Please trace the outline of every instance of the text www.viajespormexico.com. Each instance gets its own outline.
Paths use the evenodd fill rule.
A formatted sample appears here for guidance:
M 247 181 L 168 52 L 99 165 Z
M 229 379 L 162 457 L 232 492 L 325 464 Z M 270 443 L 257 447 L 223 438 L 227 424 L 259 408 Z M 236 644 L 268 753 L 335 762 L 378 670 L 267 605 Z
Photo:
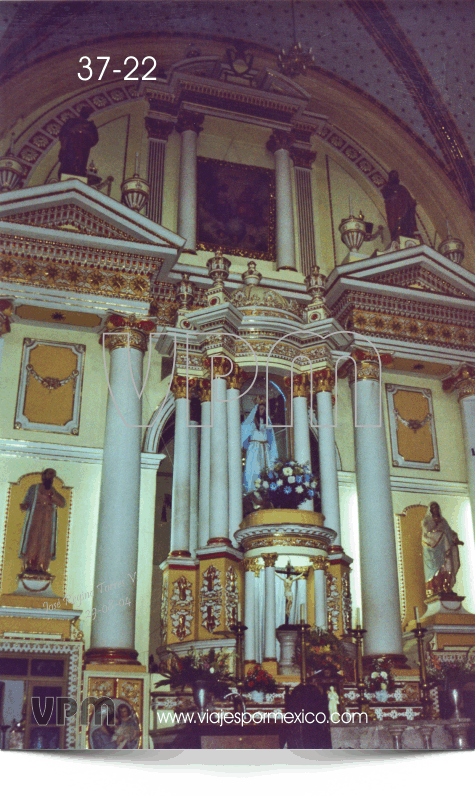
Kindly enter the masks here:
M 298 712 L 235 712 L 226 711 L 184 712 L 164 711 L 158 714 L 157 721 L 161 724 L 172 725 L 190 723 L 213 724 L 221 726 L 225 725 L 236 724 L 242 727 L 251 723 L 258 724 L 274 721 L 278 721 L 284 724 L 299 724 L 310 723 L 325 724 L 329 721 L 327 715 L 323 712 L 302 711 Z M 345 713 L 333 712 L 330 716 L 330 722 L 349 724 L 368 722 L 368 715 L 363 712 Z

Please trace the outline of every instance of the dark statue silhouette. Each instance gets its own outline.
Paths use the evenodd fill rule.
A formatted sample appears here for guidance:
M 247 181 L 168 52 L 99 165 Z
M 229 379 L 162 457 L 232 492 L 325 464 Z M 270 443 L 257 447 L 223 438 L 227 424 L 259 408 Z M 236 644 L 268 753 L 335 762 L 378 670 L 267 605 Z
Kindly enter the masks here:
M 411 195 L 406 187 L 400 184 L 397 170 L 392 170 L 389 174 L 387 183 L 381 191 L 385 201 L 385 206 L 388 225 L 392 242 L 400 236 L 413 238 L 417 230 L 417 224 L 415 215 L 416 201 Z
M 59 133 L 59 138 L 61 145 L 59 156 L 60 167 L 59 172 L 59 178 L 63 174 L 86 176 L 88 159 L 91 148 L 97 144 L 99 139 L 96 125 L 88 119 L 92 112 L 91 108 L 81 107 L 80 116 L 66 120 Z

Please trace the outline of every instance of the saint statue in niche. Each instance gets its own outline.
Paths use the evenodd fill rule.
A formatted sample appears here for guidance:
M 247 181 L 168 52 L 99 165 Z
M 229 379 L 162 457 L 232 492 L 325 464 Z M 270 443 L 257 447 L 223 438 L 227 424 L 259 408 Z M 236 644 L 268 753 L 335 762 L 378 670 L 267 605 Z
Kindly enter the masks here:
M 244 492 L 249 493 L 255 489 L 255 482 L 264 468 L 272 468 L 278 459 L 277 447 L 274 432 L 267 415 L 265 401 L 259 401 L 241 425 L 241 445 L 246 451 L 246 456 L 243 480 Z
M 452 592 L 460 565 L 458 546 L 463 544 L 441 514 L 439 503 L 432 502 L 426 515 L 421 522 L 424 572 L 426 584 L 426 591 L 428 595 Z
M 400 236 L 413 237 L 417 230 L 417 224 L 415 214 L 416 202 L 406 187 L 400 184 L 397 170 L 392 170 L 389 174 L 387 183 L 381 191 L 385 201 L 385 206 L 388 225 L 392 242 Z
M 57 507 L 64 508 L 66 501 L 53 487 L 53 482 L 57 472 L 51 468 L 46 468 L 41 475 L 41 483 L 30 486 L 20 509 L 27 512 L 24 523 L 20 545 L 19 556 L 23 561 L 23 572 L 36 573 L 47 573 L 51 560 L 56 559 L 57 531 Z
M 93 109 L 85 106 L 80 109 L 80 116 L 69 119 L 64 123 L 59 133 L 59 137 L 61 145 L 59 156 L 60 167 L 59 172 L 60 178 L 63 173 L 73 175 L 86 176 L 88 159 L 91 147 L 95 146 L 99 139 L 96 125 L 88 119 Z

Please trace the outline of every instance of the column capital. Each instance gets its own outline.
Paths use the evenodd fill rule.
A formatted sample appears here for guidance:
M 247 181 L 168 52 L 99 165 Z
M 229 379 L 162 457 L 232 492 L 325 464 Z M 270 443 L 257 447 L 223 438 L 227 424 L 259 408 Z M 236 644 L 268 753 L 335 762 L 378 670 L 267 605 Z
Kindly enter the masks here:
M 314 372 L 313 375 L 314 389 L 316 393 L 323 392 L 329 392 L 331 393 L 335 385 L 335 370 L 329 367 L 327 367 Z
M 328 568 L 328 561 L 326 557 L 319 555 L 320 556 L 310 557 L 311 564 L 314 570 L 322 570 L 326 571 Z
M 242 386 L 248 377 L 248 374 L 244 371 L 235 363 L 233 368 L 233 372 L 227 377 L 227 385 L 228 389 L 235 389 L 240 390 Z
M 302 397 L 307 398 L 309 394 L 309 379 L 307 374 L 294 374 L 293 379 L 293 398 Z M 290 388 L 292 384 L 292 380 L 291 377 L 285 377 L 284 382 L 285 385 Z
M 392 354 L 385 352 L 380 354 L 379 359 L 375 351 L 368 351 L 360 348 L 356 348 L 351 351 L 350 359 L 345 363 L 339 371 L 338 375 L 342 377 L 348 377 L 351 385 L 355 380 L 355 362 L 356 364 L 356 381 L 370 380 L 379 381 L 381 377 L 381 366 L 390 364 L 393 359 Z
M 170 389 L 176 399 L 190 398 L 191 391 L 195 388 L 197 380 L 194 377 L 187 380 L 185 376 L 178 375 L 174 375 L 170 385 Z
M 475 367 L 467 364 L 463 363 L 453 375 L 452 375 L 442 382 L 443 390 L 450 393 L 457 389 L 459 393 L 458 398 L 459 401 L 475 395 Z
M 272 134 L 266 144 L 267 149 L 274 154 L 277 151 L 283 149 L 283 150 L 290 151 L 295 139 L 295 134 L 293 131 L 273 130 Z
M 213 379 L 218 378 L 226 378 L 231 377 L 233 372 L 231 369 L 234 365 L 231 359 L 228 355 L 213 355 Z M 211 369 L 211 356 L 207 356 L 203 361 L 204 368 Z
M 101 334 L 99 343 L 103 343 L 111 352 L 119 348 L 135 348 L 145 354 L 148 344 L 148 334 L 156 330 L 156 326 L 155 322 L 149 319 L 137 319 L 135 315 L 127 316 L 123 316 L 116 314 L 109 316 L 106 322 L 105 328 Z M 115 333 L 109 335 L 103 333 Z
M 149 138 L 155 139 L 163 141 L 167 141 L 174 128 L 174 124 L 173 122 L 146 116 L 145 121 L 145 125 Z
M 244 559 L 243 562 L 244 572 L 253 572 L 256 577 L 260 577 L 259 576 L 260 571 L 263 567 L 258 561 L 257 557 L 252 557 L 254 558 Z
M 178 133 L 182 133 L 188 130 L 194 131 L 197 135 L 203 130 L 202 126 L 205 118 L 203 114 L 193 112 L 185 110 L 181 110 L 178 115 L 178 118 L 175 126 Z
M 310 170 L 316 158 L 317 153 L 311 150 L 303 149 L 295 147 L 291 148 L 290 153 L 295 167 Z
M 200 379 L 197 389 L 197 396 L 202 403 L 211 401 L 211 381 L 208 379 Z
M 0 336 L 10 332 L 11 328 L 9 317 L 13 311 L 13 305 L 9 300 L 5 299 L 0 299 Z
M 265 553 L 261 555 L 264 562 L 264 568 L 273 567 L 275 567 L 276 562 L 279 554 Z

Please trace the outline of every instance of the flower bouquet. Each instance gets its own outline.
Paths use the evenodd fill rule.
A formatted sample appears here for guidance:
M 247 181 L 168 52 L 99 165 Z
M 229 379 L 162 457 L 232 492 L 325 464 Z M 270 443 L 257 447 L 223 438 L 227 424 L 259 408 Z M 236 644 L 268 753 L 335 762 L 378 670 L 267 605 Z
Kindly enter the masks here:
M 174 651 L 167 650 L 169 657 L 167 661 L 162 660 L 159 665 L 159 673 L 165 676 L 165 680 L 160 682 L 160 686 L 169 684 L 172 688 L 179 689 L 188 686 L 195 687 L 197 682 L 205 683 L 208 690 L 216 697 L 223 697 L 228 690 L 228 683 L 231 679 L 228 667 L 228 654 L 222 651 L 217 653 L 213 648 L 206 653 L 195 651 L 182 657 L 178 656 Z
M 253 495 L 271 503 L 274 508 L 280 508 L 295 509 L 304 501 L 318 496 L 316 477 L 312 474 L 308 466 L 300 465 L 294 461 L 278 462 L 271 468 L 265 468 L 261 473 L 255 484 L 256 489 Z
M 471 680 L 475 680 L 475 658 L 467 656 L 463 659 L 444 660 L 433 652 L 429 652 L 426 661 L 426 669 L 429 682 L 435 686 L 440 686 L 448 689 L 451 685 L 456 686 L 460 686 Z
M 389 699 L 389 695 L 395 691 L 395 682 L 390 669 L 385 663 L 384 658 L 378 658 L 370 675 L 365 676 L 365 683 L 367 692 L 375 695 L 380 702 L 385 702 Z
M 353 667 L 353 659 L 350 657 L 343 644 L 333 633 L 319 629 L 313 629 L 307 634 L 306 649 L 306 665 L 308 674 L 319 674 L 322 679 L 332 678 L 336 678 L 344 675 L 351 678 Z M 297 653 L 297 660 L 299 664 L 301 659 L 300 647 Z
M 256 664 L 248 672 L 244 681 L 244 688 L 247 693 L 260 693 L 263 695 L 275 693 L 277 689 L 277 685 L 274 679 L 260 664 Z

